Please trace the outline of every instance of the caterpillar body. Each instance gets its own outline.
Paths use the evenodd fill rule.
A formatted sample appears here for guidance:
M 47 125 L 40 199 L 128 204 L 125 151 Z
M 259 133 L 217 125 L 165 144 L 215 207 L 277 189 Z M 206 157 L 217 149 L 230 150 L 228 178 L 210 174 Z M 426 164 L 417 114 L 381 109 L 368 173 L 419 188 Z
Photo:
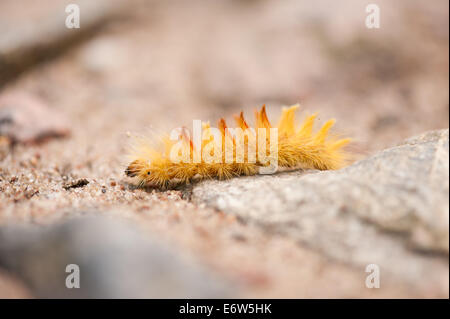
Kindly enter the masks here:
M 163 136 L 157 140 L 153 139 L 141 138 L 136 139 L 130 154 L 131 162 L 125 170 L 126 175 L 137 179 L 139 186 L 153 186 L 165 188 L 173 184 L 187 184 L 196 180 L 216 178 L 225 179 L 245 175 L 254 175 L 260 173 L 262 168 L 267 168 L 275 162 L 277 167 L 328 170 L 338 169 L 346 165 L 350 158 L 349 153 L 345 151 L 345 146 L 350 142 L 349 138 L 339 138 L 335 135 L 330 135 L 329 132 L 335 121 L 334 119 L 329 120 L 316 132 L 312 131 L 317 113 L 307 117 L 299 127 L 295 120 L 295 112 L 299 106 L 295 105 L 288 108 L 283 108 L 281 116 L 277 126 L 273 127 L 267 117 L 265 105 L 259 111 L 255 111 L 255 129 L 250 128 L 243 116 L 243 112 L 236 116 L 237 130 L 240 134 L 232 134 L 224 119 L 220 119 L 215 132 L 208 122 L 202 124 L 201 140 L 196 139 L 195 143 L 186 128 L 179 130 L 175 137 Z

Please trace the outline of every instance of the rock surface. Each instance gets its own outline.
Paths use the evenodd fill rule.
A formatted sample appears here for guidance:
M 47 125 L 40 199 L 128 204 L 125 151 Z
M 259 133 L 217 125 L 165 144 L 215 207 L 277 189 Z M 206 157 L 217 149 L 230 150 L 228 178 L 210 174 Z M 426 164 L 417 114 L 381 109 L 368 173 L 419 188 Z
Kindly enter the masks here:
M 226 182 L 208 181 L 195 186 L 191 197 L 194 201 L 236 215 L 242 220 L 259 225 L 271 231 L 288 236 L 334 259 L 356 266 L 375 264 L 379 265 L 382 273 L 390 275 L 424 291 L 431 289 L 448 293 L 449 211 L 449 140 L 448 129 L 428 133 L 409 139 L 397 146 L 380 152 L 371 157 L 338 171 L 313 172 L 309 175 L 302 172 L 283 173 L 267 176 L 257 176 L 231 180 Z
M 215 298 L 226 297 L 229 293 L 228 288 L 200 266 L 174 252 L 164 244 L 142 236 L 140 232 L 125 221 L 119 222 L 112 219 L 95 217 L 84 217 L 70 220 L 46 230 L 30 226 L 10 226 L 0 228 L 0 266 L 24 280 L 35 296 L 43 298 L 204 298 Z M 66 289 L 66 279 L 74 270 L 66 272 L 66 266 L 73 263 L 80 267 L 80 288 Z

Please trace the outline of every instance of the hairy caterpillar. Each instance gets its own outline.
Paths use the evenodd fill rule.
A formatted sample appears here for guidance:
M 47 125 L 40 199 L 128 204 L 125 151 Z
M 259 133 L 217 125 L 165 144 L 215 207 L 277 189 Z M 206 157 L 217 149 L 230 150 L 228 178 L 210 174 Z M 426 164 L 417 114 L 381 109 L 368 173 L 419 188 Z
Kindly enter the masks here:
M 268 119 L 264 105 L 260 111 L 255 111 L 255 129 L 250 128 L 241 112 L 239 116 L 235 116 L 237 127 L 235 134 L 231 133 L 223 118 L 219 120 L 218 129 L 212 129 L 208 123 L 201 123 L 202 133 L 199 140 L 198 133 L 194 142 L 186 128 L 180 129 L 171 136 L 165 136 L 159 139 L 162 145 L 157 146 L 154 140 L 140 138 L 136 140 L 133 150 L 130 154 L 131 163 L 125 170 L 126 175 L 137 179 L 139 186 L 155 186 L 164 188 L 172 184 L 187 184 L 194 180 L 215 178 L 220 179 L 228 179 L 236 176 L 257 174 L 263 168 L 267 168 L 274 162 L 280 167 L 327 170 L 332 169 L 338 169 L 346 165 L 349 159 L 348 153 L 342 148 L 350 142 L 349 138 L 340 139 L 328 133 L 334 123 L 334 119 L 327 121 L 317 132 L 313 133 L 313 126 L 317 113 L 307 117 L 298 129 L 295 119 L 295 111 L 299 106 L 295 105 L 288 108 L 283 108 L 281 117 L 277 126 L 273 128 Z

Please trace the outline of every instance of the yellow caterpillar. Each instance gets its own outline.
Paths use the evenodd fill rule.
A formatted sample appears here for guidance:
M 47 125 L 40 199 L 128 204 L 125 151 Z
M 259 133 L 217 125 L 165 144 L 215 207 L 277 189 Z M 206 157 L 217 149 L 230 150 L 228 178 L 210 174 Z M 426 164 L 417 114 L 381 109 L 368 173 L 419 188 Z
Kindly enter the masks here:
M 220 119 L 218 129 L 212 129 L 208 123 L 202 123 L 202 135 L 192 139 L 187 129 L 179 129 L 175 135 L 161 137 L 158 141 L 141 138 L 136 140 L 130 155 L 131 162 L 125 171 L 126 175 L 137 179 L 139 186 L 154 186 L 164 188 L 172 184 L 186 184 L 196 180 L 215 178 L 220 179 L 226 179 L 243 175 L 255 175 L 265 168 L 270 174 L 279 167 L 326 170 L 333 169 L 338 169 L 346 165 L 349 160 L 349 154 L 342 148 L 350 142 L 349 138 L 340 139 L 328 133 L 334 123 L 334 119 L 327 121 L 317 132 L 313 132 L 313 126 L 317 114 L 307 117 L 298 128 L 295 124 L 295 111 L 300 106 L 296 105 L 287 108 L 283 108 L 281 117 L 277 126 L 273 128 L 268 119 L 264 105 L 260 111 L 255 111 L 255 129 L 250 128 L 245 120 L 242 112 L 236 118 L 237 128 L 234 133 L 227 126 L 224 119 Z M 269 166 L 275 166 L 275 170 L 269 170 Z

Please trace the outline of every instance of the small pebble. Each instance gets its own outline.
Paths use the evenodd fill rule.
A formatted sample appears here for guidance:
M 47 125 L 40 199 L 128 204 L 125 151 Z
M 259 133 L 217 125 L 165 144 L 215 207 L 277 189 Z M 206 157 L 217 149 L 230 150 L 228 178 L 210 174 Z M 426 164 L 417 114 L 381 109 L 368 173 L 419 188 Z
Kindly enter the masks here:
M 38 162 L 38 159 L 36 157 L 32 157 L 30 160 L 30 164 L 34 167 L 36 167 Z
M 90 183 L 89 182 L 87 179 L 80 179 L 75 181 L 74 181 L 70 183 L 63 185 L 63 188 L 67 190 L 73 188 L 77 188 L 82 187 Z M 63 177 L 63 181 L 64 180 L 67 180 L 67 177 L 64 179 L 64 175 Z

